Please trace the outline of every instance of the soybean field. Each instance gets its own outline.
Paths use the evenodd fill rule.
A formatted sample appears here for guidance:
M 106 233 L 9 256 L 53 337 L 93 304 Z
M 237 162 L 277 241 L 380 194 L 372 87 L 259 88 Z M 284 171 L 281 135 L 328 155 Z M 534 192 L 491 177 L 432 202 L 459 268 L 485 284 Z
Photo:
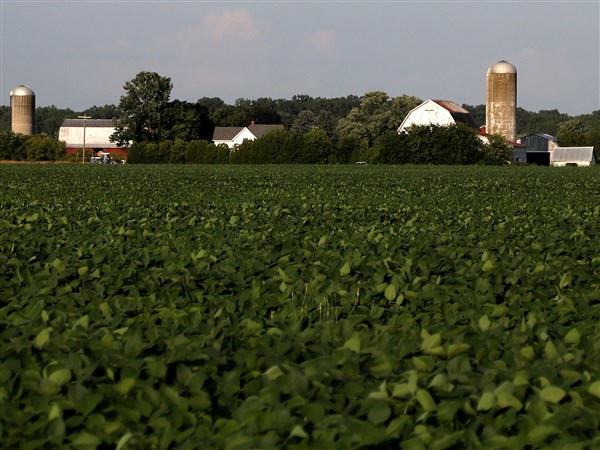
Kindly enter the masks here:
M 351 448 L 406 449 L 583 449 L 600 448 L 600 171 L 596 168 L 402 166 L 175 166 L 23 165 L 0 165 L 0 440 L 3 448 L 140 449 L 347 449 Z

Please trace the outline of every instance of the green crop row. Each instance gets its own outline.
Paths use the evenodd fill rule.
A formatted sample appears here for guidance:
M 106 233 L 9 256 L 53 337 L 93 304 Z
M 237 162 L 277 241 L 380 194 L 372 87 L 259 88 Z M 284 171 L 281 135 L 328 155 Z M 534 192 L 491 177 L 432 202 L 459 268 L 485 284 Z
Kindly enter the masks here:
M 591 448 L 600 447 L 600 171 L 594 169 L 521 167 L 305 166 L 54 166 L 0 165 L 0 439 L 3 448 L 228 448 L 358 448 L 448 449 L 453 448 Z

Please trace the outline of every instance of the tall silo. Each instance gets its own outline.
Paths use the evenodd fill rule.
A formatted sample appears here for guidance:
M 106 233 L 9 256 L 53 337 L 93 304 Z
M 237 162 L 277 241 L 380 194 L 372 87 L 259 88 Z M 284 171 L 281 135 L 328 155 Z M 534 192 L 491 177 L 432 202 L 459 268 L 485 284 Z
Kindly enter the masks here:
M 491 67 L 487 69 L 486 80 L 486 132 L 490 134 L 500 134 L 506 139 L 514 142 L 517 138 L 516 119 L 517 97 L 517 74 L 516 67 L 509 62 L 504 60 L 498 62 Z
M 13 132 L 31 136 L 34 132 L 35 108 L 35 94 L 30 87 L 24 85 L 20 85 L 10 92 L 10 99 L 12 114 L 12 124 L 11 128 Z

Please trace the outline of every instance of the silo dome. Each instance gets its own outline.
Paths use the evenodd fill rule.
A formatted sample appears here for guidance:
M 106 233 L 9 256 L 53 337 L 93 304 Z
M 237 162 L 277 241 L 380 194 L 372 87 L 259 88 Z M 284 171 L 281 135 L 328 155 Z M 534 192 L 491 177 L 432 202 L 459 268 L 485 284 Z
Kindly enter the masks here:
M 507 61 L 503 60 L 498 62 L 488 69 L 490 73 L 503 74 L 515 74 L 517 73 L 516 68 L 514 65 Z
M 25 85 L 19 85 L 11 91 L 10 95 L 13 96 L 35 96 L 35 94 L 31 88 L 29 86 Z
M 23 85 L 19 85 L 10 92 L 10 99 L 12 114 L 12 119 L 11 128 L 13 132 L 31 136 L 34 132 L 35 112 L 35 94 L 29 86 Z

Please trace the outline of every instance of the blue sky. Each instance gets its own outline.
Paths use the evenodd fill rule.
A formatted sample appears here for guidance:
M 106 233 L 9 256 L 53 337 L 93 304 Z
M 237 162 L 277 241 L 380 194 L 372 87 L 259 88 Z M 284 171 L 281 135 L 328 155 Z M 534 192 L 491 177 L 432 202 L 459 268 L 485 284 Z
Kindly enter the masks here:
M 0 87 L 2 105 L 9 104 L 9 91 L 19 84 L 27 84 L 35 91 L 37 105 L 81 110 L 93 105 L 118 104 L 125 83 L 142 70 L 154 71 L 173 80 L 172 99 L 195 101 L 202 97 L 219 97 L 231 104 L 238 98 L 289 98 L 297 94 L 326 97 L 361 95 L 372 90 L 384 91 L 393 97 L 403 95 L 451 100 L 458 103 L 477 104 L 485 103 L 485 72 L 498 60 L 510 60 L 518 69 L 518 106 L 531 111 L 555 109 L 575 116 L 600 109 L 600 1 L 587 1 L 247 1 L 103 1 L 1 0 Z

